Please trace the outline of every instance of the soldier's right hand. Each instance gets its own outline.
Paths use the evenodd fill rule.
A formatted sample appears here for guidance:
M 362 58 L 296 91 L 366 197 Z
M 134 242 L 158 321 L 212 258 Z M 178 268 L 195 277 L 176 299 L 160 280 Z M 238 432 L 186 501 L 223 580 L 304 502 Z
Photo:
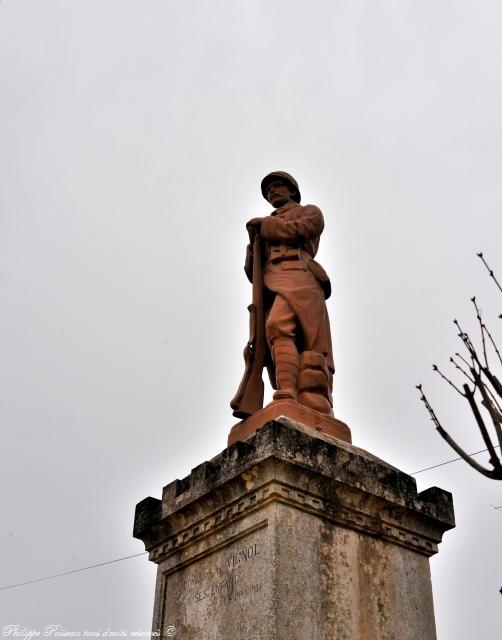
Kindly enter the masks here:
M 247 222 L 246 227 L 247 228 L 251 243 L 252 243 L 256 235 L 260 233 L 261 227 L 262 222 L 263 218 L 253 218 Z

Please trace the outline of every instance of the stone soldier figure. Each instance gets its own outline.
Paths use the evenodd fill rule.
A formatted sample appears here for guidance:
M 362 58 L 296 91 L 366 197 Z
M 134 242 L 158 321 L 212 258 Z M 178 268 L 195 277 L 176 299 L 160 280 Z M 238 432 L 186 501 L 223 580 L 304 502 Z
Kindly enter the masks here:
M 269 174 L 262 180 L 261 188 L 264 198 L 276 208 L 269 216 L 251 219 L 247 224 L 251 244 L 247 248 L 245 271 L 251 282 L 253 277 L 253 255 L 251 247 L 257 234 L 261 237 L 261 252 L 263 283 L 263 299 L 266 341 L 266 362 L 274 392 L 273 400 L 290 399 L 324 414 L 333 415 L 332 402 L 332 378 L 334 369 L 329 322 L 325 301 L 331 293 L 330 281 L 325 271 L 315 260 L 324 223 L 320 209 L 314 205 L 300 206 L 301 194 L 296 180 L 286 172 L 278 171 Z M 239 411 L 234 399 L 231 404 L 235 415 L 244 417 Z

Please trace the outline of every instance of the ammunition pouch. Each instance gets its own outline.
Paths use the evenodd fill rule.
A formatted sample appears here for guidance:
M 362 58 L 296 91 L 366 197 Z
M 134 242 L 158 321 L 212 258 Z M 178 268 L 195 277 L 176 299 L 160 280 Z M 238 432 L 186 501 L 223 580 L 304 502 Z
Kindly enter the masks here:
M 312 258 L 307 261 L 307 267 L 309 270 L 320 284 L 324 292 L 325 299 L 329 298 L 331 294 L 331 285 L 329 277 L 323 267 Z

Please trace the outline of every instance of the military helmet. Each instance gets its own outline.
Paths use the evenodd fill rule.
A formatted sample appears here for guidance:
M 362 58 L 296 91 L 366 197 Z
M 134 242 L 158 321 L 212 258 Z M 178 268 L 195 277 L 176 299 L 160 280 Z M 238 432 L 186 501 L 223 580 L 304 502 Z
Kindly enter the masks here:
M 266 199 L 266 190 L 269 183 L 275 180 L 279 180 L 284 183 L 289 187 L 295 192 L 292 199 L 298 203 L 300 202 L 301 196 L 298 184 L 294 178 L 289 174 L 285 172 L 281 171 L 275 171 L 270 173 L 264 177 L 261 183 L 261 189 L 263 197 Z

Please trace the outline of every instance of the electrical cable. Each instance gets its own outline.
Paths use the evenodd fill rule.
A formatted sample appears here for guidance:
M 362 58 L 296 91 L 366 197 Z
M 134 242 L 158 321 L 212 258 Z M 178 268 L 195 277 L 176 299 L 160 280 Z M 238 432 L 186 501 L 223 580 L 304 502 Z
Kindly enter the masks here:
M 409 475 L 415 475 L 426 471 L 446 465 L 456 461 L 463 460 L 461 459 L 463 458 L 460 457 L 440 463 L 415 472 L 410 473 Z M 484 452 L 488 451 L 488 449 L 484 449 L 467 455 L 471 455 L 469 456 L 477 455 Z M 495 445 L 495 448 L 500 448 L 500 445 Z
M 48 576 L 27 581 L 2 587 L 0 587 L 0 591 L 14 588 L 52 579 L 79 572 L 96 568 L 147 554 L 149 552 L 143 552 L 112 560 L 81 568 L 55 574 Z M 461 456 L 420 470 L 409 474 L 410 475 L 416 475 L 423 472 L 453 463 L 462 459 Z M 486 452 L 489 449 L 485 449 L 469 454 L 471 456 Z M 496 448 L 500 448 L 500 445 L 496 445 Z
M 0 587 L 0 591 L 30 584 L 38 582 L 44 581 L 63 576 L 95 568 L 125 560 L 144 555 L 149 552 L 144 551 L 140 553 L 92 565 L 85 567 L 55 574 L 48 576 L 30 580 L 23 582 L 2 587 Z

